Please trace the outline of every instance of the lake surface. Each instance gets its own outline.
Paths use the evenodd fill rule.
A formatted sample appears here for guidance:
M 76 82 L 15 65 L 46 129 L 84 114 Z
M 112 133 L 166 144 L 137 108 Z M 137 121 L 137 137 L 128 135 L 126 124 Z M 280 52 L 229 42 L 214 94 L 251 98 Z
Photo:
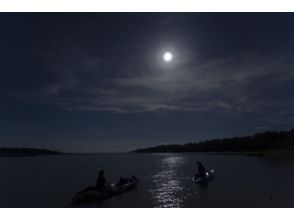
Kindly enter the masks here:
M 1 173 L 0 184 L 0 207 L 294 207 L 294 158 L 273 159 L 246 155 L 214 154 L 126 154 L 119 154 L 68 155 L 0 158 L 0 169 Z M 77 205 L 71 203 L 70 199 L 73 194 L 87 186 L 95 184 L 98 169 L 104 169 L 107 182 L 117 182 L 118 178 L 135 174 L 139 179 L 138 187 L 134 190 L 101 202 Z M 197 171 L 196 160 L 201 160 L 208 169 L 215 169 L 215 178 L 205 187 L 192 183 L 192 177 Z

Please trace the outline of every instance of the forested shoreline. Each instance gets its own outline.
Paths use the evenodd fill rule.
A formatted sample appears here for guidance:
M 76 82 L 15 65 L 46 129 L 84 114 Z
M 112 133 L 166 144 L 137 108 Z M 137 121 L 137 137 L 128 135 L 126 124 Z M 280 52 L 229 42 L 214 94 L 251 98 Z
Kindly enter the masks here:
M 288 131 L 269 131 L 262 133 L 258 133 L 252 136 L 236 137 L 220 139 L 205 140 L 200 142 L 183 144 L 174 144 L 162 145 L 151 147 L 137 149 L 131 152 L 140 153 L 173 152 L 259 152 L 277 150 L 294 150 L 294 129 Z

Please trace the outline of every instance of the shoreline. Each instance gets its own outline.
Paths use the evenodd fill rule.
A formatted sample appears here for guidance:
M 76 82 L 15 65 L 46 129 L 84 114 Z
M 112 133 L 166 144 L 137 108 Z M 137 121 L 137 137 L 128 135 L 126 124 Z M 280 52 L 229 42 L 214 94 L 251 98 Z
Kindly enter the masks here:
M 206 154 L 225 155 L 242 155 L 253 156 L 262 157 L 275 158 L 294 157 L 294 150 L 273 150 L 269 151 L 261 151 L 257 152 L 253 151 L 236 152 L 232 151 L 224 152 L 219 151 L 207 152 L 131 152 L 129 153 L 142 154 Z
M 107 154 L 154 154 L 158 155 L 163 154 L 192 154 L 221 155 L 245 155 L 249 156 L 266 157 L 294 157 L 294 150 L 272 150 L 270 151 L 246 151 L 242 152 L 230 151 L 225 152 L 221 151 L 199 152 L 131 152 L 111 152 L 104 153 L 106 152 L 96 153 L 98 152 L 92 153 L 51 153 L 45 154 L 47 153 L 41 154 L 36 153 L 26 154 L 17 153 L 13 154 L 0 154 L 0 158 L 3 157 L 3 158 L 12 157 L 25 157 L 46 156 L 56 156 L 77 155 L 86 155 Z

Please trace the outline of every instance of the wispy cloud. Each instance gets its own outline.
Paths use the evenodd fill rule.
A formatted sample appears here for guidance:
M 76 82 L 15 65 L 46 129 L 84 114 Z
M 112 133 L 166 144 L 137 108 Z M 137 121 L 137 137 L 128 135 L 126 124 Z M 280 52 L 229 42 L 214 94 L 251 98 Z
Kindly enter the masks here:
M 149 70 L 139 71 L 116 68 L 108 64 L 107 60 L 84 55 L 76 57 L 77 62 L 69 62 L 67 58 L 62 62 L 54 62 L 50 64 L 52 73 L 58 80 L 46 84 L 39 90 L 13 92 L 24 100 L 60 105 L 69 110 L 113 111 L 122 113 L 135 112 L 166 111 L 214 111 L 238 113 L 243 112 L 269 116 L 269 118 L 286 108 L 290 118 L 294 106 L 288 106 L 291 100 L 287 100 L 284 95 L 285 84 L 294 80 L 293 72 L 294 68 L 293 61 L 283 55 L 277 58 L 262 57 L 255 54 L 246 54 L 238 57 L 226 57 L 218 59 L 208 60 L 182 58 L 170 68 L 160 65 Z
M 262 131 L 267 130 L 270 128 L 267 126 L 258 126 L 254 128 L 256 129 L 254 130 Z

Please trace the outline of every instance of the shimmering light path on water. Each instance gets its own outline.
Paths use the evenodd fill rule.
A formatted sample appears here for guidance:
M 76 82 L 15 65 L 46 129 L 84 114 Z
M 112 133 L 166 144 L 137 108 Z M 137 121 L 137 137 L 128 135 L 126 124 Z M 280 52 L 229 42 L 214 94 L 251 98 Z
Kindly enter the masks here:
M 150 191 L 153 197 L 154 201 L 155 207 L 183 207 L 183 198 L 179 197 L 179 195 L 183 190 L 184 188 L 179 178 L 179 169 L 181 165 L 185 162 L 184 157 L 180 156 L 171 156 L 162 158 L 160 167 L 159 172 L 154 175 L 153 178 L 154 187 Z

